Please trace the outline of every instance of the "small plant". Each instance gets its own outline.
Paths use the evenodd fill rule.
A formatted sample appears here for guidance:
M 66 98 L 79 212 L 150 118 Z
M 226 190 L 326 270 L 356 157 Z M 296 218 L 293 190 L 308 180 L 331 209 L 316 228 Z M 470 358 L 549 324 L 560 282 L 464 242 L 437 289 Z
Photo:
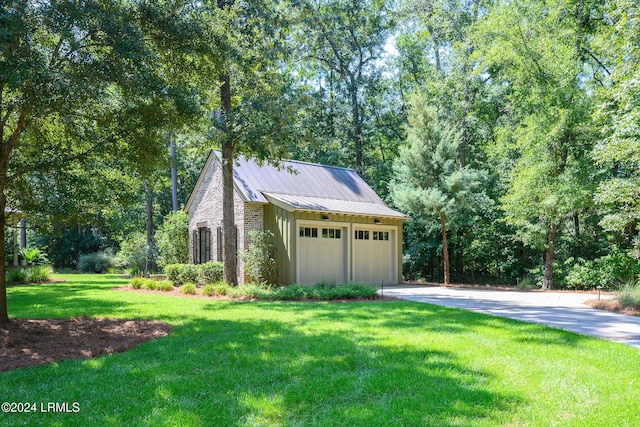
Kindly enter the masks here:
M 131 287 L 134 289 L 142 289 L 145 284 L 145 279 L 140 277 L 134 277 L 131 281 Z
M 156 284 L 156 289 L 162 291 L 167 292 L 173 290 L 174 288 L 171 282 L 167 281 L 158 281 Z
M 48 263 L 47 254 L 36 247 L 29 247 L 27 248 L 23 248 L 20 252 L 20 254 L 24 259 L 27 266 L 44 265 Z
M 187 283 L 183 285 L 179 288 L 179 289 L 181 293 L 189 295 L 195 295 L 196 293 L 196 287 L 194 283 Z
M 213 285 L 211 284 L 205 284 L 203 288 L 203 295 L 208 296 L 212 296 L 215 294 L 215 290 Z
M 229 287 L 230 288 L 228 284 L 224 282 L 218 282 L 213 285 L 214 291 L 216 295 L 227 295 L 229 291 Z
M 7 270 L 6 275 L 6 281 L 9 283 L 26 283 L 27 274 L 26 273 L 25 269 L 19 268 L 15 268 Z
M 640 279 L 630 279 L 622 285 L 618 287 L 618 295 L 617 299 L 623 307 L 640 307 Z
M 144 279 L 144 288 L 151 290 L 157 290 L 157 283 L 159 283 L 155 281 L 147 278 Z
M 26 283 L 41 283 L 49 281 L 53 271 L 52 267 L 45 265 L 36 265 L 25 269 L 26 275 Z

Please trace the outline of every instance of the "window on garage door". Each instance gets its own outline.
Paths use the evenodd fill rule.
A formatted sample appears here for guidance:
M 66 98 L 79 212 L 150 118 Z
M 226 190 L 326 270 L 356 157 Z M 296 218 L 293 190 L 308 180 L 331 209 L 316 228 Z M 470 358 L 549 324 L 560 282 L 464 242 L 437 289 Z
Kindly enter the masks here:
M 299 235 L 300 237 L 309 238 L 317 238 L 318 236 L 318 228 L 316 227 L 299 227 Z

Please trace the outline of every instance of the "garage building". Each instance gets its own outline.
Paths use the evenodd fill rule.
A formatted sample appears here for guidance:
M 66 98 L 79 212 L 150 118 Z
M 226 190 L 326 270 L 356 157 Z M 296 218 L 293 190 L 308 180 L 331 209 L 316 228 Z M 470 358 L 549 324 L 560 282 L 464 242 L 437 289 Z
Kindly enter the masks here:
M 249 244 L 249 230 L 271 230 L 275 236 L 277 251 L 278 283 L 283 284 L 312 284 L 320 282 L 341 283 L 354 282 L 395 284 L 402 282 L 402 223 L 407 216 L 388 207 L 354 170 L 297 161 L 284 161 L 277 167 L 267 164 L 260 165 L 251 160 L 240 158 L 234 169 L 234 202 L 238 252 L 242 252 Z M 190 244 L 190 259 L 195 263 L 222 261 L 222 179 L 219 152 L 212 151 L 207 161 L 185 208 L 189 216 Z M 238 280 L 242 284 L 245 280 L 241 259 L 238 264 Z

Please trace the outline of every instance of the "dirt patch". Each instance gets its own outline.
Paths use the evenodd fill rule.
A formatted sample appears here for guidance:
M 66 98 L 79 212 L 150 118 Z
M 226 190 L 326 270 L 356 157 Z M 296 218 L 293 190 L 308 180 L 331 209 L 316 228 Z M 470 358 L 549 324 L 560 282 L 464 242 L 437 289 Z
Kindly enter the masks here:
M 0 326 L 0 372 L 18 368 L 44 364 L 67 359 L 89 359 L 104 354 L 123 352 L 147 341 L 168 335 L 170 328 L 168 324 L 158 321 L 81 317 L 67 319 L 62 318 L 46 319 L 12 319 L 10 326 Z
M 640 308 L 633 306 L 623 306 L 619 301 L 614 299 L 615 300 L 590 300 L 585 302 L 585 304 L 593 308 L 599 309 L 622 314 L 633 316 L 640 316 Z

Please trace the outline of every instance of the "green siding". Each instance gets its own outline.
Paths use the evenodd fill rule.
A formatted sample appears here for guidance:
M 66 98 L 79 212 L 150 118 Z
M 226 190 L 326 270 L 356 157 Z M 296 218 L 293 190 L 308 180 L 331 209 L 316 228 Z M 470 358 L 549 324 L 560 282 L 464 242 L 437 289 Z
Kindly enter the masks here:
M 276 262 L 278 270 L 278 282 L 282 284 L 292 284 L 296 278 L 296 241 L 298 221 L 322 221 L 322 213 L 294 211 L 290 212 L 272 204 L 264 205 L 264 228 L 274 233 L 277 251 Z M 403 223 L 402 219 L 387 218 L 381 217 L 379 225 L 397 226 L 397 249 L 398 283 L 402 283 L 402 255 Z M 348 223 L 352 225 L 360 224 L 374 226 L 374 217 L 370 216 L 335 214 L 329 214 L 330 221 L 326 221 L 327 225 L 334 222 Z
M 269 204 L 264 206 L 264 226 L 274 234 L 276 246 L 276 263 L 278 270 L 278 282 L 282 284 L 287 284 L 291 283 L 294 277 L 293 270 L 295 262 L 292 258 L 291 254 L 296 252 L 293 248 L 296 239 L 292 239 L 292 229 L 290 213 L 274 205 Z

